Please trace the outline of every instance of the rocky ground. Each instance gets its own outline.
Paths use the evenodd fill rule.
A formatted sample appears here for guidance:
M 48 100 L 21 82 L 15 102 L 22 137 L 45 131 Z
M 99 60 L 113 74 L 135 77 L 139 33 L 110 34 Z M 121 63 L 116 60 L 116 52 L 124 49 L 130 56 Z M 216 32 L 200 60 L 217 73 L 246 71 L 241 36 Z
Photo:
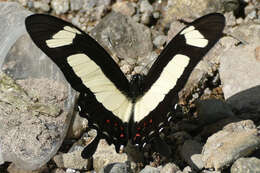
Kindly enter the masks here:
M 90 142 L 95 135 L 95 131 L 88 128 L 86 119 L 80 118 L 76 112 L 73 117 L 67 135 L 58 151 L 53 152 L 53 156 L 48 162 L 43 159 L 41 168 L 31 171 L 18 168 L 16 164 L 9 162 L 0 165 L 0 173 L 83 173 L 87 172 L 108 173 L 123 173 L 130 172 L 153 173 L 187 173 L 191 172 L 210 173 L 232 172 L 230 173 L 260 172 L 260 98 L 260 2 L 256 0 L 198 0 L 194 1 L 174 0 L 83 0 L 15 0 L 20 4 L 32 12 L 51 14 L 71 22 L 94 37 L 110 54 L 119 65 L 128 78 L 132 75 L 138 73 L 147 73 L 153 62 L 167 43 L 184 25 L 177 20 L 180 19 L 190 21 L 211 12 L 219 12 L 225 15 L 226 19 L 225 36 L 218 42 L 193 71 L 185 87 L 179 94 L 183 114 L 176 116 L 169 128 L 169 132 L 163 137 L 170 146 L 173 152 L 171 158 L 164 158 L 157 153 L 153 153 L 148 149 L 142 153 L 131 151 L 131 146 L 127 150 L 127 154 L 116 154 L 114 146 L 110 146 L 104 141 L 100 142 L 97 150 L 92 159 L 86 160 L 82 159 L 80 154 L 84 146 Z M 34 119 L 38 121 L 56 120 L 52 117 L 44 118 L 47 114 L 39 111 L 37 107 Z M 43 136 L 38 142 L 44 139 L 50 142 L 57 139 L 55 135 L 57 130 L 44 126 L 54 132 Z M 23 130 L 23 137 L 30 133 L 43 134 L 44 130 L 38 129 L 38 131 L 30 130 Z M 24 143 L 17 143 L 17 148 L 20 152 L 26 150 Z M 0 123 L 6 109 L 0 105 Z M 33 127 L 17 124 L 10 124 L 24 129 Z M 0 82 L 0 103 L 6 101 L 2 95 Z M 10 120 L 5 116 L 5 121 L 14 123 L 18 120 Z M 6 140 L 5 136 L 0 136 L 0 142 Z M 35 97 L 26 92 L 25 97 Z M 27 159 L 33 156 L 27 152 Z M 0 4 L 5 2 L 10 0 L 0 0 Z M 39 101 L 34 101 L 28 105 L 33 105 Z M 44 87 L 39 90 L 44 92 Z M 16 138 L 21 139 L 20 134 Z

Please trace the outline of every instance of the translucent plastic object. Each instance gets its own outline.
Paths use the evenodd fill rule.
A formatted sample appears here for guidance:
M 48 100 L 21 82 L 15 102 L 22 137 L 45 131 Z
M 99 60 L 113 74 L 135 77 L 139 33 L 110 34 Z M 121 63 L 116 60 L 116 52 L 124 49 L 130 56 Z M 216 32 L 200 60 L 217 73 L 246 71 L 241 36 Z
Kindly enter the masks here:
M 34 125 L 32 129 L 26 129 L 26 122 L 20 120 L 22 115 L 17 114 L 17 117 L 13 117 L 12 121 L 18 122 L 20 123 L 15 124 L 13 129 L 6 123 L 10 117 L 3 117 L 0 110 L 0 164 L 2 164 L 6 161 L 15 163 L 16 166 L 27 170 L 34 170 L 40 167 L 50 160 L 55 155 L 62 143 L 66 135 L 73 111 L 76 93 L 69 85 L 60 71 L 54 63 L 40 50 L 36 47 L 27 34 L 24 23 L 25 18 L 32 13 L 21 6 L 20 4 L 12 2 L 0 2 L 0 70 L 5 72 L 15 80 L 37 79 L 47 79 L 51 81 L 63 83 L 62 84 L 66 87 L 67 95 L 63 105 L 62 112 L 66 114 L 63 122 L 59 116 L 58 119 L 58 123 L 54 122 L 47 122 L 48 118 L 32 115 L 33 118 L 30 121 L 36 120 L 38 124 L 45 125 L 40 128 L 46 128 L 43 130 L 50 130 L 55 131 L 55 135 L 48 132 L 41 133 L 33 121 L 27 124 Z M 48 140 L 51 138 L 56 139 L 45 143 L 42 141 L 42 151 L 37 151 L 37 148 L 26 148 L 29 142 L 37 142 L 46 138 Z M 36 135 L 35 141 L 26 141 L 27 136 L 32 135 L 35 133 L 40 133 Z M 15 138 L 10 137 L 10 131 L 13 131 Z M 39 87 L 43 84 L 45 84 L 38 82 Z M 51 117 L 50 119 L 56 120 L 56 118 Z M 47 149 L 45 145 L 51 146 Z M 6 128 L 11 128 L 7 132 Z M 20 129 L 15 132 L 15 128 Z M 16 142 L 20 138 L 21 142 Z M 20 131 L 25 130 L 24 134 Z M 18 126 L 21 124 L 25 126 Z M 18 150 L 19 147 L 23 149 Z M 26 132 L 30 132 L 27 135 Z

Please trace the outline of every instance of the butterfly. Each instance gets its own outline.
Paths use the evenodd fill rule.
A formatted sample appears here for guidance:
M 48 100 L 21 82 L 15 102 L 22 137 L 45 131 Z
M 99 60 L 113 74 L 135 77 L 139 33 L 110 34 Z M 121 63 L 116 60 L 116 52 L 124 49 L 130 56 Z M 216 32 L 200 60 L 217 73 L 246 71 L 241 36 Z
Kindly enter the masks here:
M 71 86 L 73 88 L 80 93 L 77 104 L 78 104 L 80 115 L 88 119 L 90 127 L 97 130 L 97 136 L 82 152 L 82 158 L 90 158 L 94 153 L 97 147 L 99 141 L 102 137 L 110 144 L 114 144 L 117 152 L 119 152 L 121 147 L 126 145 L 128 141 L 142 149 L 148 143 L 154 146 L 154 150 L 166 156 L 169 156 L 169 150 L 159 136 L 163 129 L 168 126 L 173 116 L 171 113 L 178 100 L 178 93 L 184 86 L 189 76 L 194 68 L 202 58 L 214 45 L 223 35 L 223 29 L 225 25 L 225 19 L 223 15 L 218 13 L 212 13 L 199 18 L 189 23 L 173 38 L 162 51 L 146 75 L 137 74 L 132 76 L 131 80 L 129 81 L 111 57 L 100 44 L 87 34 L 77 27 L 70 23 L 49 15 L 41 14 L 35 14 L 26 18 L 25 22 L 26 28 L 32 40 L 60 69 Z

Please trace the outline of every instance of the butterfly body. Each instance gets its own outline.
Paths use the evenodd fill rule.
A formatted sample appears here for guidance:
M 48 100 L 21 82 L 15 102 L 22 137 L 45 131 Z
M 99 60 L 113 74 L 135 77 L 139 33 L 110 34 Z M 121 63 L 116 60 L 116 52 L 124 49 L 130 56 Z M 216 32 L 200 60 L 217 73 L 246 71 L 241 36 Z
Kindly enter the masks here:
M 98 134 L 95 140 L 82 152 L 82 156 L 86 158 L 91 156 L 94 152 L 100 138 L 105 138 L 109 144 L 114 144 L 118 152 L 121 146 L 125 146 L 129 140 L 134 144 L 142 148 L 148 143 L 153 144 L 154 150 L 166 155 L 170 152 L 166 149 L 162 149 L 165 145 L 159 136 L 163 129 L 168 126 L 172 118 L 173 107 L 178 101 L 178 93 L 184 86 L 187 81 L 189 76 L 194 68 L 202 58 L 214 45 L 222 36 L 222 32 L 225 25 L 225 20 L 222 14 L 214 13 L 202 17 L 190 23 L 175 36 L 162 51 L 146 75 L 135 74 L 129 82 L 118 66 L 113 60 L 103 47 L 87 34 L 75 26 L 70 23 L 49 15 L 37 14 L 27 17 L 25 22 L 27 31 L 36 45 L 57 64 L 72 87 L 80 93 L 78 101 L 79 110 L 81 116 L 87 118 L 89 122 L 89 126 L 97 130 Z

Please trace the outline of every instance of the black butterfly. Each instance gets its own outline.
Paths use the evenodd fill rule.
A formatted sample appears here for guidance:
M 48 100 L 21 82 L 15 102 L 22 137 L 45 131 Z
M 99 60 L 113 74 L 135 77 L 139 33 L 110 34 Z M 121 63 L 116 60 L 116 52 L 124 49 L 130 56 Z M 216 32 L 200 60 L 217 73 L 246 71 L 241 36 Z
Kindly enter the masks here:
M 104 49 L 92 38 L 77 27 L 67 22 L 52 16 L 41 14 L 37 14 L 27 17 L 25 22 L 27 31 L 36 45 L 57 64 L 73 88 L 80 92 L 78 103 L 80 110 L 80 115 L 87 118 L 89 122 L 89 126 L 96 129 L 98 133 L 94 141 L 85 148 L 82 153 L 82 158 L 89 158 L 95 151 L 100 138 L 105 138 L 109 144 L 114 144 L 118 153 L 121 146 L 125 146 L 129 140 L 134 144 L 142 148 L 148 143 L 152 143 L 156 151 L 164 155 L 168 156 L 170 152 L 165 146 L 165 143 L 160 139 L 159 134 L 172 118 L 170 113 L 173 107 L 178 101 L 178 93 L 184 86 L 191 72 L 196 65 L 209 50 L 223 35 L 222 31 L 225 25 L 225 19 L 222 14 L 214 13 L 202 17 L 190 23 L 175 36 L 161 53 L 154 63 L 146 76 L 139 75 L 134 75 L 129 82 L 118 66 Z

